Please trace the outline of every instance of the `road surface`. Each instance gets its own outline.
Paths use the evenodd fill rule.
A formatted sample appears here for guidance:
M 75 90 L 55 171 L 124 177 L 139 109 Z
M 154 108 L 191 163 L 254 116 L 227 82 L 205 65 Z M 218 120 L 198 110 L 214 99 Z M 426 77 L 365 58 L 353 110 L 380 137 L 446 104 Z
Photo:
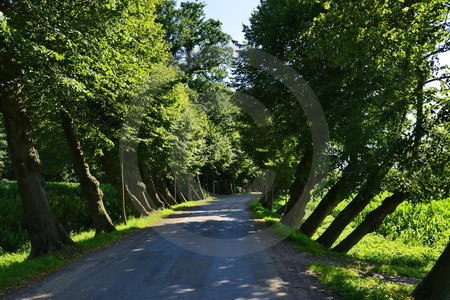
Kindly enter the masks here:
M 60 271 L 33 285 L 9 295 L 6 299 L 198 299 L 290 299 L 288 292 L 257 236 L 254 225 L 250 219 L 246 208 L 247 202 L 255 195 L 245 195 L 213 201 L 186 211 L 179 212 L 147 229 L 135 233 L 120 242 L 65 267 Z

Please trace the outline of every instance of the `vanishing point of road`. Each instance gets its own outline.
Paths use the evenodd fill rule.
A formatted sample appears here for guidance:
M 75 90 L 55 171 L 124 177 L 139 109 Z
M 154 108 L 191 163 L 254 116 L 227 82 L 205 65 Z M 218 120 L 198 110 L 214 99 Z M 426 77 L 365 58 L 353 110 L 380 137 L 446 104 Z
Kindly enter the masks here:
M 288 292 L 257 235 L 254 224 L 247 211 L 248 201 L 256 195 L 246 195 L 217 200 L 176 213 L 168 218 L 155 224 L 148 228 L 129 235 L 122 241 L 85 257 L 78 261 L 68 265 L 56 273 L 31 286 L 10 294 L 6 299 L 290 299 Z

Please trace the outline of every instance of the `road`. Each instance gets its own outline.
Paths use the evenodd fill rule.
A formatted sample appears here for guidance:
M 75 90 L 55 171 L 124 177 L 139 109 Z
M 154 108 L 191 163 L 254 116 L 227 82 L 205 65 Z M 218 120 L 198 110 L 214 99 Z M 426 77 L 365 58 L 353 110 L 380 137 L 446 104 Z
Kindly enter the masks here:
M 50 298 L 61 299 L 290 299 L 288 292 L 256 234 L 255 227 L 248 214 L 246 207 L 248 201 L 255 195 L 245 195 L 213 201 L 186 211 L 181 211 L 147 229 L 142 230 L 107 248 L 87 256 L 79 261 L 65 267 L 55 274 L 33 285 L 9 295 L 6 299 L 46 299 Z

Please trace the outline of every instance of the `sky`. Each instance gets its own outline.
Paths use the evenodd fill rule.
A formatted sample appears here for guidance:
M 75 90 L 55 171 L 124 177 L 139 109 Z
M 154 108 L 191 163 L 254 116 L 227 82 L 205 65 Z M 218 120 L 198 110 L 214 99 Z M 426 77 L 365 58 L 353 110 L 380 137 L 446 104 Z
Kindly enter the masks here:
M 202 0 L 206 5 L 205 11 L 206 17 L 219 20 L 223 23 L 223 31 L 231 35 L 233 39 L 239 42 L 245 41 L 244 35 L 242 32 L 242 24 L 249 24 L 248 20 L 252 12 L 258 5 L 260 1 L 258 0 Z M 178 3 L 182 1 L 178 1 Z

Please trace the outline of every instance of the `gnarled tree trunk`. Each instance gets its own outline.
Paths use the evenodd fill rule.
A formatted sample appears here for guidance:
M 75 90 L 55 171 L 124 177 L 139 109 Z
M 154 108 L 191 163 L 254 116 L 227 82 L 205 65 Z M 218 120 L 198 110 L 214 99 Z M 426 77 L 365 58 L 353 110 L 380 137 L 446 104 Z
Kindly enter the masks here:
M 138 164 L 141 176 L 143 181 L 146 186 L 146 188 L 151 200 L 153 203 L 157 208 L 161 208 L 165 206 L 165 204 L 160 198 L 157 191 L 153 181 L 151 177 L 148 173 L 147 169 L 144 163 L 140 160 L 139 159 Z
M 75 135 L 75 130 L 73 125 L 73 121 L 67 112 L 61 111 L 60 115 L 61 117 L 61 122 L 73 161 L 74 165 L 74 169 L 80 183 L 82 192 L 88 202 L 88 206 L 93 219 L 93 224 L 97 235 L 103 232 L 108 233 L 116 230 L 109 215 L 108 214 L 104 206 L 103 199 L 103 192 L 101 191 L 99 182 L 90 172 L 90 168 L 86 161 L 79 141 Z
M 338 193 L 342 182 L 340 181 L 332 187 L 322 199 L 318 205 L 311 214 L 300 227 L 300 231 L 308 237 L 312 237 L 324 220 L 340 202 L 341 202 L 345 199 L 342 197 L 338 197 Z
M 50 209 L 41 174 L 41 163 L 32 138 L 32 127 L 31 122 L 27 114 L 21 93 L 21 88 L 19 84 L 12 84 L 21 74 L 19 66 L 12 56 L 7 53 L 0 55 L 0 62 L 4 69 L 9 71 L 0 73 L 0 81 L 3 85 L 0 95 L 0 111 L 3 116 L 4 124 L 6 131 L 6 137 L 15 174 L 23 207 L 23 225 L 30 238 L 32 250 L 29 257 L 36 257 L 61 248 L 74 243 L 65 230 L 53 214 Z
M 198 194 L 200 198 L 201 199 L 205 199 L 205 197 L 202 187 L 199 175 L 197 175 L 196 178 L 198 189 Z
M 297 170 L 295 175 L 295 179 L 291 187 L 289 193 L 290 197 L 286 205 L 286 210 L 283 216 L 280 221 L 282 223 L 293 228 L 298 229 L 300 226 L 303 217 L 305 213 L 304 209 L 309 201 L 310 199 L 310 191 L 315 184 L 312 182 L 308 182 L 309 176 L 311 169 L 313 157 L 313 151 L 309 146 L 297 167 Z
M 163 178 L 159 177 L 158 177 L 154 180 L 155 186 L 156 186 L 158 190 L 160 195 L 165 199 L 166 203 L 170 206 L 176 205 L 177 203 L 175 199 L 172 195 L 168 189 L 166 184 Z
M 413 298 L 417 300 L 446 300 L 450 299 L 450 242 L 446 248 L 437 261 L 432 269 L 419 285 L 415 289 L 412 294 Z
M 316 241 L 327 248 L 330 248 L 344 230 L 356 216 L 364 210 L 364 209 L 376 195 L 378 192 L 382 181 L 389 169 L 386 169 L 377 179 L 375 175 L 370 176 L 367 181 L 355 197 L 338 215 L 321 236 Z
M 128 188 L 125 188 L 125 191 L 123 191 L 121 178 L 115 165 L 116 162 L 119 161 L 119 155 L 114 155 L 112 151 L 108 150 L 103 150 L 103 155 L 100 159 L 100 163 L 108 181 L 112 185 L 119 195 L 120 197 L 125 196 L 125 203 L 130 209 L 134 217 L 140 217 L 145 216 L 145 212 L 143 215 L 136 207 L 137 205 L 134 204 L 132 199 Z
M 407 194 L 400 192 L 396 192 L 391 196 L 386 198 L 379 207 L 374 210 L 367 215 L 362 223 L 356 228 L 343 240 L 335 247 L 333 249 L 334 251 L 341 252 L 347 252 L 354 246 L 366 235 L 377 230 L 387 216 L 395 211 L 396 208 L 407 198 Z

